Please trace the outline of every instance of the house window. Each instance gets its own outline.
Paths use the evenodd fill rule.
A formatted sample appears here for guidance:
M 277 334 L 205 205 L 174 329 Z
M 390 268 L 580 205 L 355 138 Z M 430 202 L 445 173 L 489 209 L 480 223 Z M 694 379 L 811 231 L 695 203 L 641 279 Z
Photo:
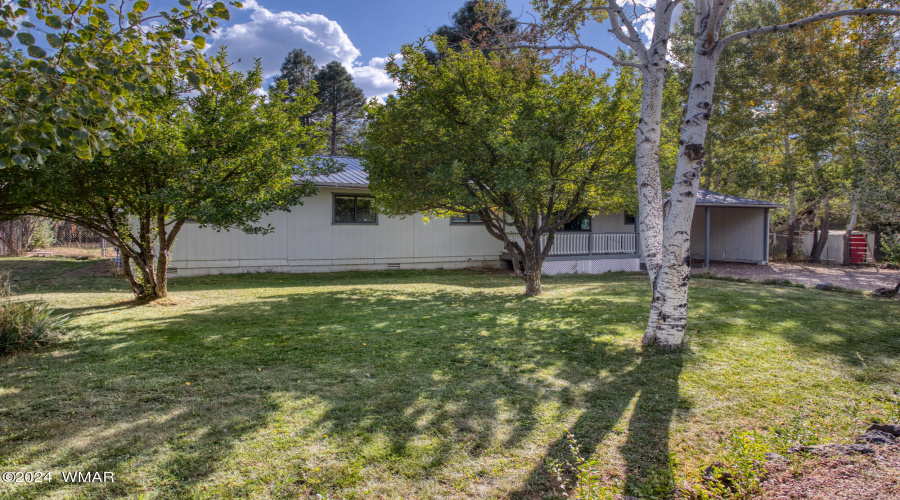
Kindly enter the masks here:
M 627 225 L 634 225 L 635 223 L 635 216 L 626 212 L 624 215 L 624 224 Z
M 373 204 L 374 198 L 370 196 L 340 195 L 334 195 L 334 213 L 333 222 L 337 224 L 377 224 L 377 216 Z
M 480 216 L 476 213 L 470 213 L 460 216 L 451 216 L 451 224 L 481 224 L 481 220 Z
M 586 212 L 582 212 L 576 216 L 573 220 L 563 226 L 562 231 L 591 231 L 591 218 Z

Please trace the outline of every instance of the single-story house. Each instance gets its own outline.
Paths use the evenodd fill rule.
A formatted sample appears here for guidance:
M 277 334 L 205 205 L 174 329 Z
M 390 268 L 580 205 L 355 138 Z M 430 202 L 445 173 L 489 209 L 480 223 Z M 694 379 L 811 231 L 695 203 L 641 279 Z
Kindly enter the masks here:
M 421 215 L 399 218 L 382 216 L 375 212 L 366 173 L 357 158 L 335 157 L 343 166 L 342 172 L 312 178 L 320 191 L 290 212 L 274 212 L 260 221 L 276 229 L 268 235 L 250 235 L 237 230 L 219 231 L 188 222 L 181 230 L 172 251 L 171 271 L 181 276 L 252 272 L 322 272 L 358 270 L 415 269 L 482 267 L 504 267 L 509 258 L 502 243 L 488 234 L 476 215 L 430 220 L 427 224 Z M 768 209 L 776 206 L 769 203 L 728 196 L 701 190 L 694 222 L 692 254 L 725 260 L 765 264 L 768 260 Z M 599 273 L 609 271 L 638 270 L 641 262 L 634 216 L 618 213 L 578 217 L 558 233 L 550 256 L 544 266 L 545 274 L 576 273 Z

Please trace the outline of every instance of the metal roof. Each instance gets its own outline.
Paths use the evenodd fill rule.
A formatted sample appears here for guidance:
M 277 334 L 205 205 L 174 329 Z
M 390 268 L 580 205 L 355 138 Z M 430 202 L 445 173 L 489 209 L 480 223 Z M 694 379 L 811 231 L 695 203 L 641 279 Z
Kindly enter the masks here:
M 315 156 L 316 160 L 333 160 L 342 167 L 342 171 L 334 174 L 326 175 L 311 176 L 308 179 L 318 186 L 329 187 L 368 188 L 368 176 L 361 164 L 359 159 L 345 156 Z
M 758 200 L 719 193 L 704 189 L 698 189 L 697 196 L 696 206 L 727 206 L 738 207 L 761 208 L 780 208 L 782 205 L 766 201 Z
M 334 174 L 314 176 L 308 178 L 318 186 L 325 187 L 368 188 L 368 175 L 358 158 L 343 156 L 317 156 L 313 158 L 324 160 L 332 160 L 342 166 L 342 171 Z M 765 201 L 752 199 L 719 193 L 704 189 L 698 189 L 696 206 L 722 206 L 760 208 L 777 208 L 783 205 Z

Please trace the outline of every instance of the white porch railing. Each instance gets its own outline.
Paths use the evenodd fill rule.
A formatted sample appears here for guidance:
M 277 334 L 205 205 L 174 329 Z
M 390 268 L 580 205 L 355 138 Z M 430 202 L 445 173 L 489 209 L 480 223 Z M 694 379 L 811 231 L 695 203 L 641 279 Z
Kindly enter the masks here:
M 552 247 L 549 256 L 595 255 L 615 254 L 637 254 L 637 234 L 633 232 L 609 233 L 585 233 L 557 233 Z M 507 233 L 510 238 L 520 244 L 522 243 L 521 237 L 516 233 Z M 544 235 L 540 244 L 545 245 L 548 236 Z

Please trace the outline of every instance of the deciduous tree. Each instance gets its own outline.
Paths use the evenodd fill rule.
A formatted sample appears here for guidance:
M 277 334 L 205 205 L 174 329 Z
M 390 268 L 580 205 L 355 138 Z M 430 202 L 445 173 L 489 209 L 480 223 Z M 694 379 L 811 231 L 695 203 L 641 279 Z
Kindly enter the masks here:
M 705 145 L 709 121 L 712 116 L 717 67 L 721 54 L 729 45 L 767 34 L 785 32 L 837 18 L 876 15 L 900 16 L 900 10 L 881 7 L 868 7 L 869 2 L 859 1 L 860 8 L 847 8 L 846 2 L 835 2 L 832 10 L 782 23 L 723 33 L 723 27 L 734 4 L 733 0 L 696 2 L 693 13 L 691 77 L 686 95 L 673 188 L 667 200 L 663 196 L 659 165 L 664 83 L 670 60 L 669 43 L 672 33 L 673 16 L 682 0 L 655 0 L 649 8 L 645 2 L 617 0 L 590 2 L 575 0 L 534 0 L 533 5 L 542 17 L 542 23 L 529 33 L 529 39 L 518 41 L 515 46 L 569 52 L 584 51 L 607 58 L 617 65 L 639 68 L 643 78 L 641 117 L 636 132 L 636 156 L 641 246 L 652 288 L 652 303 L 643 342 L 673 349 L 681 345 L 687 323 L 688 299 L 688 284 L 690 277 L 690 229 L 706 153 Z M 637 61 L 625 59 L 582 41 L 581 33 L 586 24 L 608 22 L 611 34 L 633 52 Z M 642 37 L 642 28 L 650 33 L 647 38 Z
M 51 156 L 42 168 L 9 167 L 0 171 L 0 213 L 5 215 L 30 214 L 66 220 L 95 231 L 121 250 L 124 269 L 136 296 L 147 300 L 166 296 L 169 253 L 181 228 L 189 222 L 221 229 L 236 228 L 256 234 L 272 229 L 257 225 L 261 215 L 276 210 L 287 210 L 315 190 L 311 183 L 295 183 L 296 177 L 319 171 L 308 160 L 325 139 L 317 128 L 302 126 L 297 118 L 314 107 L 313 95 L 298 93 L 289 104 L 282 98 L 286 90 L 284 82 L 273 89 L 268 100 L 254 93 L 262 81 L 259 64 L 247 74 L 233 73 L 234 84 L 228 89 L 213 89 L 202 95 L 192 95 L 188 88 L 172 85 L 157 97 L 145 98 L 144 106 L 155 110 L 160 119 L 141 140 L 123 138 L 121 146 L 110 154 L 85 161 L 72 155 Z
M 370 187 L 382 212 L 402 216 L 423 212 L 432 216 L 475 213 L 490 234 L 504 243 L 529 296 L 541 294 L 541 268 L 552 246 L 556 232 L 582 211 L 623 210 L 633 198 L 633 141 L 629 138 L 637 119 L 637 81 L 627 68 L 612 87 L 602 78 L 593 78 L 581 73 L 552 74 L 545 63 L 527 54 L 486 57 L 480 50 L 463 47 L 457 52 L 447 50 L 438 38 L 443 57 L 440 65 L 430 64 L 423 45 L 403 47 L 403 65 L 393 59 L 386 67 L 399 84 L 396 97 L 369 108 L 369 125 L 361 152 L 369 173 Z

